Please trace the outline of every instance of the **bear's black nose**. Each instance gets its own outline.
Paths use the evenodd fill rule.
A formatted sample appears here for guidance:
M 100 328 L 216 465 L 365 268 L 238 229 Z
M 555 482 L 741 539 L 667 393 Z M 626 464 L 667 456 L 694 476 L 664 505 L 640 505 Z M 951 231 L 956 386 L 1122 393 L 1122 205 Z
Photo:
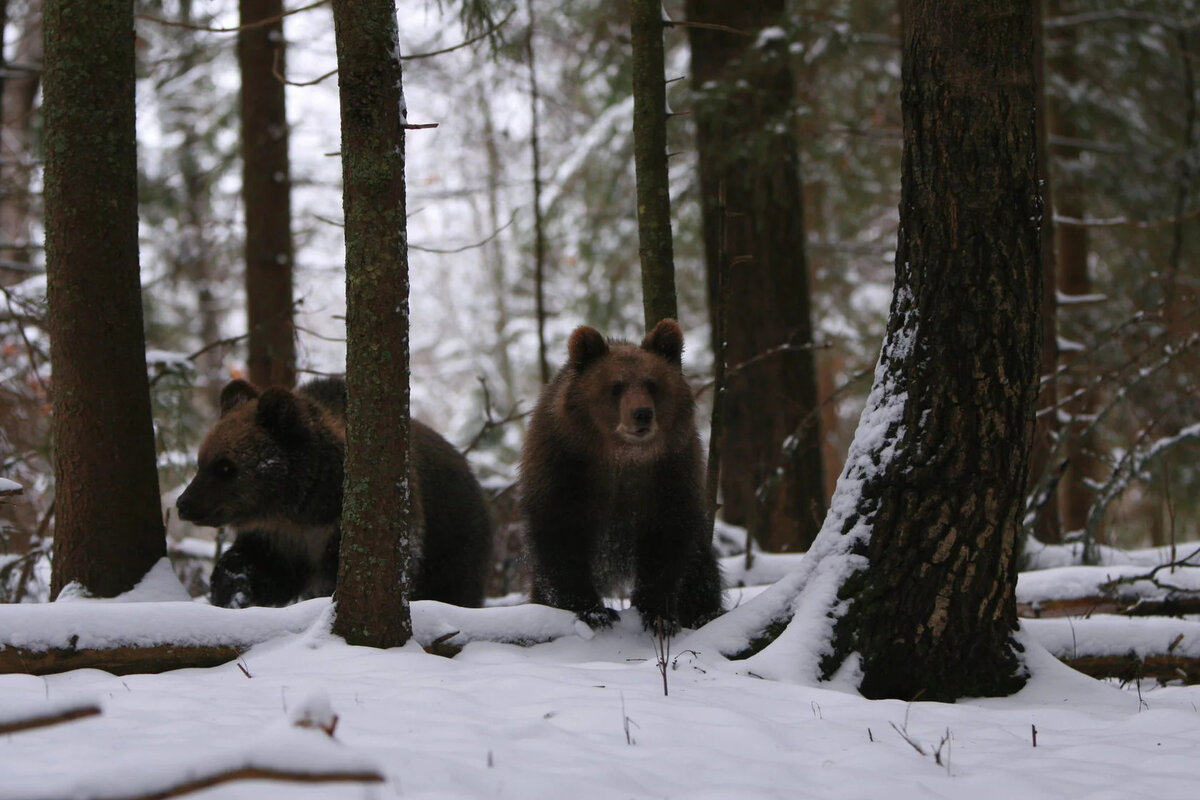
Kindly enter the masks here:
M 641 407 L 634 410 L 632 414 L 634 420 L 636 424 L 642 427 L 647 427 L 653 421 L 654 415 L 653 407 Z

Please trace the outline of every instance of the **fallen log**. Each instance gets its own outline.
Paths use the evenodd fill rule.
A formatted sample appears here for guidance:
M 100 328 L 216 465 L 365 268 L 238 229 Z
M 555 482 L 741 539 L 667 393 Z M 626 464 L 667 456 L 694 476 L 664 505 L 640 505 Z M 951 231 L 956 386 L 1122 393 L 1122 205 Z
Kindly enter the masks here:
M 1116 614 L 1128 616 L 1180 616 L 1190 614 L 1200 614 L 1200 596 L 1190 595 L 1174 595 L 1163 597 L 1145 597 L 1133 595 L 1111 596 L 1095 595 L 1091 596 L 1021 603 L 1017 605 L 1018 616 L 1025 618 L 1087 617 L 1097 614 Z
M 331 599 L 317 598 L 285 608 L 226 609 L 185 602 L 120 603 L 101 601 L 75 601 L 68 603 L 0 605 L 0 674 L 17 673 L 43 675 L 87 668 L 100 669 L 114 674 L 157 673 L 176 669 L 212 667 L 234 661 L 256 644 L 318 628 L 327 633 Z M 452 658 L 469 642 L 478 641 L 530 645 L 577 633 L 575 616 L 570 612 L 536 605 L 467 609 L 431 601 L 416 601 L 411 604 L 415 640 L 430 653 Z

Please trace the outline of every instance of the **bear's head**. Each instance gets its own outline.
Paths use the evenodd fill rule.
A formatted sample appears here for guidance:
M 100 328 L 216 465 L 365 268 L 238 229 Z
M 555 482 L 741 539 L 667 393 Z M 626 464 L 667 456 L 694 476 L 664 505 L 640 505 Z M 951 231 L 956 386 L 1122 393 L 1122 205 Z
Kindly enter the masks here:
M 599 438 L 606 453 L 616 461 L 643 461 L 657 458 L 666 452 L 689 446 L 695 436 L 693 395 L 682 374 L 681 365 L 683 339 L 681 330 L 674 320 L 664 319 L 648 334 L 640 345 L 618 341 L 608 341 L 594 328 L 583 326 L 574 331 L 568 344 L 567 389 L 563 396 L 566 415 L 575 420 L 574 425 L 586 425 L 592 437 Z
M 276 386 L 260 392 L 245 380 L 234 380 L 225 386 L 220 396 L 220 417 L 199 448 L 197 474 L 176 501 L 181 519 L 205 526 L 239 526 L 283 517 L 297 523 L 312 521 L 313 504 L 329 492 L 317 489 L 335 482 L 340 496 L 342 460 L 341 439 L 345 434 L 321 407 L 303 396 Z

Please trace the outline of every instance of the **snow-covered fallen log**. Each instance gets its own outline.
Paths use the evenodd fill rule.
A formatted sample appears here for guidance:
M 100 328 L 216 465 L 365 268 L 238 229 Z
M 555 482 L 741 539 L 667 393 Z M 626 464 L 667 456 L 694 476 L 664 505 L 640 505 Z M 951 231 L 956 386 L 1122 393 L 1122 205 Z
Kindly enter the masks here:
M 1058 659 L 1081 672 L 1099 678 L 1117 678 L 1127 682 L 1141 679 L 1180 680 L 1190 684 L 1200 682 L 1200 622 L 1167 618 L 1131 618 L 1102 615 L 1084 619 L 1038 619 L 1022 620 L 1022 628 Z
M 44 604 L 0 605 L 0 673 L 48 674 L 83 668 L 97 668 L 116 674 L 159 672 L 181 668 L 214 666 L 234 660 L 252 646 L 285 635 L 307 631 L 331 612 L 330 598 L 317 598 L 284 608 L 223 609 L 198 603 L 174 601 L 125 603 L 99 600 Z M 416 601 L 411 605 L 415 640 L 431 652 L 452 656 L 468 642 L 482 640 L 527 645 L 577 633 L 575 616 L 569 612 L 535 605 L 466 609 L 432 601 Z
M 1200 613 L 1200 567 L 1163 565 L 1151 567 L 1128 564 L 1101 566 L 1073 566 L 1020 573 L 1016 595 L 1019 616 L 1027 617 L 1089 616 L 1093 614 L 1170 615 Z

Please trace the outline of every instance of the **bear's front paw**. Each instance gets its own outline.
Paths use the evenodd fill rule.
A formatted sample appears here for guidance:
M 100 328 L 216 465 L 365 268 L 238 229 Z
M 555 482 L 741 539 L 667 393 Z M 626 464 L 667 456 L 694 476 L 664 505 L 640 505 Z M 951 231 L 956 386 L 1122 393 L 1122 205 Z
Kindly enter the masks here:
M 249 576 L 243 572 L 217 568 L 212 575 L 210 585 L 210 601 L 212 605 L 228 608 L 245 608 L 254 605 L 252 588 Z
M 619 614 L 614 610 L 606 607 L 598 606 L 578 613 L 578 618 L 586 624 L 590 628 L 594 630 L 608 628 L 619 620 Z

